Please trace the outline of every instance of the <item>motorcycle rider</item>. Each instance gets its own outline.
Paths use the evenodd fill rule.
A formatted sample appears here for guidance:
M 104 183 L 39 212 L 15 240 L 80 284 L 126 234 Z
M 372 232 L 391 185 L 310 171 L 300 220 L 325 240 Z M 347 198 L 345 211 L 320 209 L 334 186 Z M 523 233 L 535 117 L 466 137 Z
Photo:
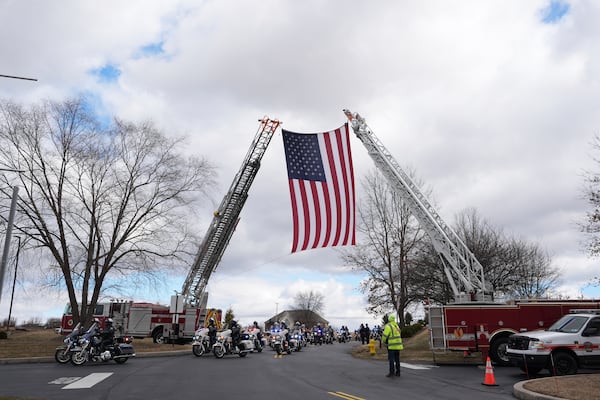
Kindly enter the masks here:
M 262 340 L 263 334 L 262 336 L 262 331 L 257 321 L 254 321 L 253 324 L 252 329 L 259 332 L 256 333 L 257 340 L 258 339 L 262 345 Z
M 233 320 L 230 322 L 231 336 L 232 340 L 232 344 L 234 348 L 238 346 L 240 340 L 241 334 L 241 328 L 237 322 L 237 321 Z
M 209 320 L 208 329 L 208 334 L 210 346 L 212 349 L 212 346 L 216 343 L 217 329 L 214 318 L 210 318 Z
M 114 342 L 114 337 L 115 329 L 113 326 L 113 322 L 112 318 L 107 318 L 105 321 L 105 327 L 99 330 L 100 344 L 100 350 L 103 351 L 105 350 L 107 346 L 111 346 Z

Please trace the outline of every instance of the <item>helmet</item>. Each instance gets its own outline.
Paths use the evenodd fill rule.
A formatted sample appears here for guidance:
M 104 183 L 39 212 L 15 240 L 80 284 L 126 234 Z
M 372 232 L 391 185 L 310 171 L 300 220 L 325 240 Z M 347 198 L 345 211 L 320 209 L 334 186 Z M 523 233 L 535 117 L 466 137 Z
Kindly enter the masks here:
M 215 322 L 214 318 L 211 317 L 209 320 L 209 323 L 214 323 Z
M 100 321 L 98 318 L 94 318 L 93 321 L 94 323 L 98 323 L 99 325 Z
M 233 320 L 232 319 L 230 323 L 232 327 L 233 326 L 236 326 L 237 325 L 237 321 Z
M 300 322 L 298 321 L 296 321 L 295 324 L 296 326 L 300 326 Z
M 105 320 L 105 323 L 109 325 L 112 325 L 113 323 L 113 319 L 111 318 L 109 318 Z

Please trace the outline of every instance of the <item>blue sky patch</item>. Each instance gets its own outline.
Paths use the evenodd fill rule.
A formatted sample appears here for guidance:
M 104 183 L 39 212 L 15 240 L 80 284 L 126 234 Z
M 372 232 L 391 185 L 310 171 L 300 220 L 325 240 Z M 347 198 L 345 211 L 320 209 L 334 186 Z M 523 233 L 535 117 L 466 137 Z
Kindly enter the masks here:
M 160 55 L 164 54 L 163 44 L 165 43 L 161 42 L 156 42 L 158 43 L 153 43 L 143 46 L 140 50 L 141 56 L 151 56 Z
M 102 67 L 95 69 L 91 71 L 94 75 L 98 77 L 99 81 L 103 83 L 109 83 L 116 82 L 121 74 L 121 72 L 115 65 L 107 64 Z
M 558 22 L 569 12 L 570 6 L 568 3 L 560 0 L 551 0 L 549 4 L 541 12 L 541 22 L 548 24 L 553 24 Z

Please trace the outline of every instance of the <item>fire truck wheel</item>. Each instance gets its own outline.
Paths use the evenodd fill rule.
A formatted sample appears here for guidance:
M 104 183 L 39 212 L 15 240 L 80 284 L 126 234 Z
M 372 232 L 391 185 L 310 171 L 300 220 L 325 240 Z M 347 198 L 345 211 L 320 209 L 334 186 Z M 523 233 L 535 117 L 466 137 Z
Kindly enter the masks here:
M 491 344 L 490 349 L 490 356 L 492 360 L 498 365 L 503 366 L 511 366 L 510 360 L 507 353 L 508 337 L 499 337 L 494 340 Z
M 577 373 L 577 362 L 575 358 L 570 354 L 566 352 L 558 352 L 552 355 L 554 362 L 553 372 L 552 367 L 552 361 L 550 364 L 550 372 L 554 375 L 571 375 Z
M 158 331 L 153 334 L 153 339 L 154 343 L 160 344 L 164 344 L 165 342 L 164 336 L 163 335 L 161 331 Z

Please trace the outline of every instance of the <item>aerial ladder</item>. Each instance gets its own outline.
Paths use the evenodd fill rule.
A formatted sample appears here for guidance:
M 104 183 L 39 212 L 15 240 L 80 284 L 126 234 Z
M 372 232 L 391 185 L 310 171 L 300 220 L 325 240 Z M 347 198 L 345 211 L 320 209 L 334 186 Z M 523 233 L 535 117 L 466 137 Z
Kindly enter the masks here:
M 352 126 L 354 133 L 362 142 L 376 166 L 392 186 L 396 193 L 400 194 L 414 216 L 431 239 L 433 246 L 440 258 L 443 265 L 445 274 L 452 289 L 456 302 L 475 301 L 489 301 L 491 298 L 485 284 L 483 267 L 459 236 L 443 220 L 408 174 L 405 173 L 389 152 L 373 133 L 361 116 L 348 110 L 343 110 Z
M 246 201 L 250 187 L 260 167 L 261 160 L 280 122 L 264 117 L 260 122 L 259 128 L 247 154 L 227 193 L 220 204 L 204 237 L 192 266 L 184 282 L 181 293 L 182 300 L 185 305 L 201 307 L 205 308 L 208 295 L 205 290 L 209 279 L 219 263 L 236 227 L 240 213 Z

